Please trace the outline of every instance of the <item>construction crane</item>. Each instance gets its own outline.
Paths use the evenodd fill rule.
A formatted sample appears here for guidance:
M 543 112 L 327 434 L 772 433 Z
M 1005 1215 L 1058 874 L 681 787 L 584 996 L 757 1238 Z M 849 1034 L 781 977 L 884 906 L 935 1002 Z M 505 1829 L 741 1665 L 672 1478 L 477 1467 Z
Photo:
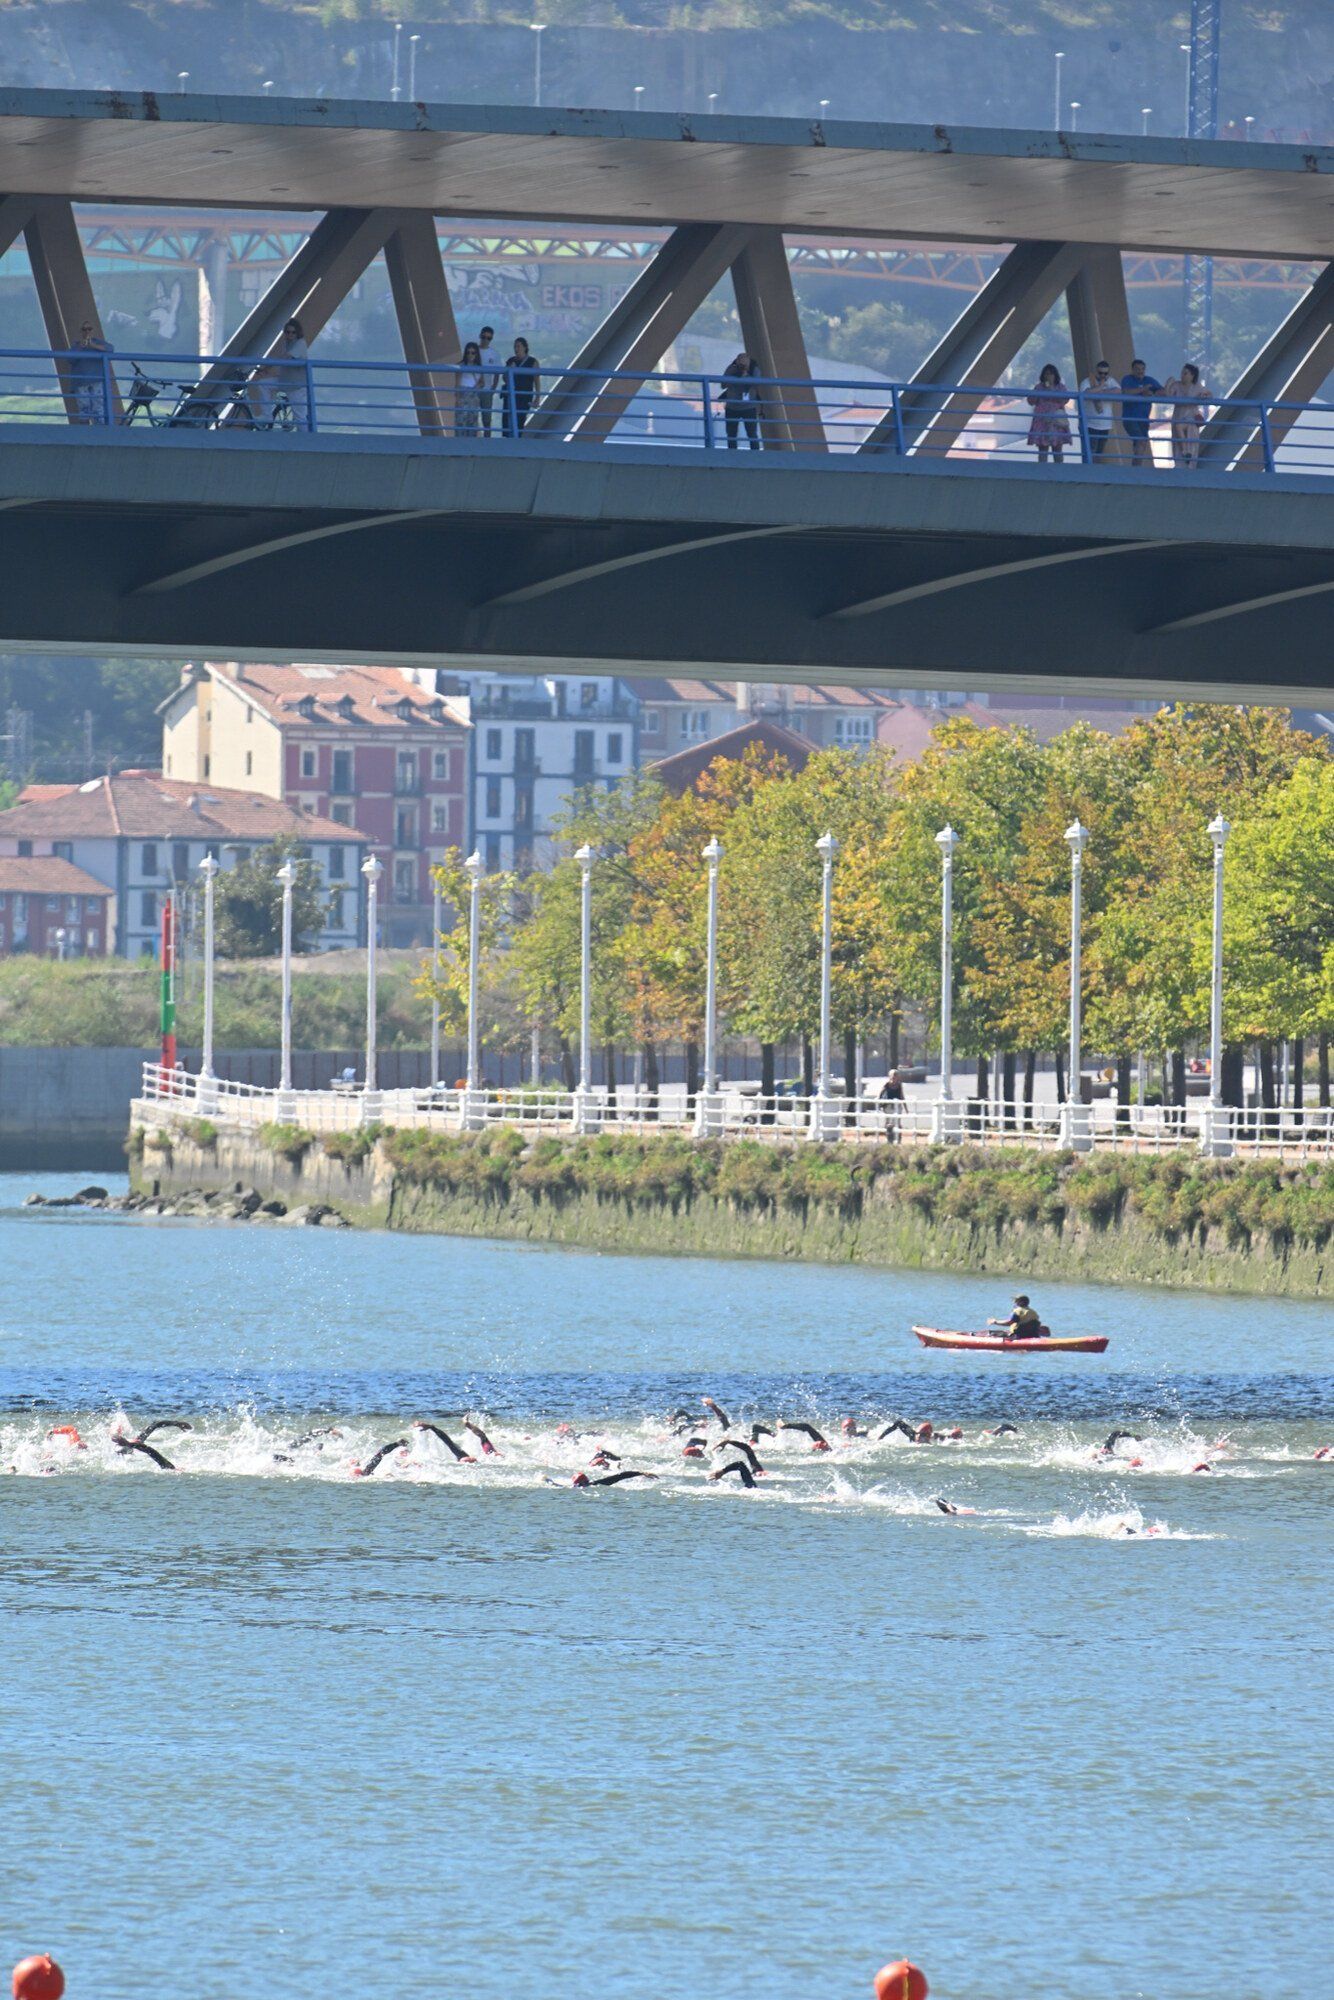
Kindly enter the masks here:
M 1191 0 L 1187 137 L 1191 139 L 1216 139 L 1218 132 L 1219 68 L 1222 0 Z M 1187 358 L 1199 365 L 1206 383 L 1211 370 L 1214 278 L 1213 258 L 1187 256 L 1183 276 L 1183 320 Z

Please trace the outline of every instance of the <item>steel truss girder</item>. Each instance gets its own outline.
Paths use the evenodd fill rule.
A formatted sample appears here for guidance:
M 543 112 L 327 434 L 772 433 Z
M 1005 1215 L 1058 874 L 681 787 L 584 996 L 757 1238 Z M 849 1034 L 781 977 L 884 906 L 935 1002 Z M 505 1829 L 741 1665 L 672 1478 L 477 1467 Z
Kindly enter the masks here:
M 758 363 L 761 376 L 781 386 L 765 392 L 761 414 L 761 431 L 766 449 L 826 451 L 827 444 L 801 327 L 787 255 L 781 231 L 767 228 L 756 231 L 733 264 L 732 276 L 744 348 Z
M 49 344 L 54 352 L 67 352 L 74 346 L 83 325 L 90 324 L 100 339 L 102 328 L 71 203 L 60 198 L 43 196 L 32 199 L 23 234 Z M 79 386 L 66 366 L 56 365 L 69 422 L 89 421 L 79 402 Z M 111 385 L 111 414 L 118 419 L 122 412 L 121 400 L 113 378 Z
M 1205 427 L 1200 448 L 1200 463 L 1255 466 L 1263 463 L 1264 448 L 1258 420 L 1236 406 L 1248 402 L 1306 404 L 1315 399 L 1334 367 L 1334 263 L 1326 266 L 1288 316 L 1238 378 Z M 1268 421 L 1272 445 L 1281 444 L 1300 412 L 1291 409 L 1272 412 Z

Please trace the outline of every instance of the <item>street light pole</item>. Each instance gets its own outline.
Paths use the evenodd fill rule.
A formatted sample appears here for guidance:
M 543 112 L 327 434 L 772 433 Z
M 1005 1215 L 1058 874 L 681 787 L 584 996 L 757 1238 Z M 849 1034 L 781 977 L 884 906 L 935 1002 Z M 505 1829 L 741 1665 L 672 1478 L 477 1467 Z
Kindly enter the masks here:
M 1082 1100 L 1082 880 L 1083 858 L 1089 834 L 1076 818 L 1063 835 L 1070 849 L 1071 885 L 1069 1044 L 1066 1102 L 1061 1110 L 1061 1139 L 1063 1144 L 1075 1150 L 1090 1150 L 1092 1141 L 1091 1123 Z
M 394 32 L 392 64 L 391 99 L 397 103 L 401 95 L 400 76 L 401 42 L 403 23 L 397 20 L 394 24 Z
M 277 871 L 276 877 L 282 888 L 281 946 L 281 1018 L 280 1121 L 292 1117 L 292 936 L 293 892 L 296 879 L 296 865 L 289 857 Z
M 473 1108 L 472 1101 L 480 1086 L 479 1063 L 479 1029 L 478 1006 L 480 937 L 480 893 L 483 864 L 480 852 L 474 851 L 464 864 L 470 883 L 468 1005 L 467 1086 L 469 1115 Z
M 370 1123 L 377 1119 L 380 1108 L 377 1075 L 377 963 L 378 885 L 384 867 L 373 853 L 364 862 L 361 870 L 367 886 L 366 1042 L 363 1099 L 363 1122 Z
M 703 1086 L 696 1111 L 696 1134 L 701 1137 L 709 1137 L 717 1107 L 718 1080 L 716 1017 L 717 924 L 719 866 L 724 850 L 715 835 L 701 851 L 708 868 L 707 891 L 705 1033 Z
M 203 1033 L 200 1078 L 201 1086 L 207 1086 L 211 1097 L 214 1078 L 214 990 L 215 918 L 214 893 L 219 864 L 214 856 L 206 854 L 198 864 L 204 883 L 204 954 Z M 201 1088 L 201 1100 L 205 1091 Z
M 534 67 L 533 102 L 535 107 L 540 107 L 542 100 L 542 38 L 546 24 L 534 22 L 529 25 L 535 37 L 534 50 Z
M 442 966 L 440 942 L 442 922 L 442 896 L 439 884 L 435 883 L 433 888 L 432 909 L 432 989 L 430 1047 L 430 1082 L 433 1090 L 439 1089 L 441 1084 L 440 1068 L 441 1052 L 441 1015 L 439 989 Z
M 960 1136 L 952 1089 L 953 1046 L 952 1039 L 953 957 L 953 857 L 958 837 L 948 823 L 935 837 L 941 860 L 941 992 L 940 1015 L 941 1067 L 939 1092 L 933 1113 L 932 1138 L 935 1143 L 950 1143 Z
M 588 1130 L 595 1123 L 591 1087 L 591 930 L 593 849 L 588 843 L 576 850 L 575 857 L 581 868 L 580 957 L 580 1047 L 579 1080 L 575 1098 L 575 1122 L 578 1130 Z
M 1056 51 L 1054 57 L 1055 80 L 1054 85 L 1054 105 L 1053 126 L 1058 131 L 1061 125 L 1062 83 L 1062 68 L 1065 58 L 1065 51 Z
M 1213 846 L 1212 966 L 1210 1022 L 1210 1085 L 1209 1112 L 1201 1149 L 1214 1157 L 1230 1156 L 1233 1151 L 1229 1118 L 1223 1103 L 1222 1085 L 1223 1035 L 1223 935 L 1225 848 L 1232 827 L 1221 813 L 1209 823 L 1207 830 Z
M 831 831 L 826 831 L 815 843 L 822 865 L 822 895 L 819 1050 L 816 1094 L 811 1106 L 810 1129 L 813 1137 L 837 1136 L 832 1100 L 831 1077 L 832 920 L 832 887 L 834 859 L 839 843 Z

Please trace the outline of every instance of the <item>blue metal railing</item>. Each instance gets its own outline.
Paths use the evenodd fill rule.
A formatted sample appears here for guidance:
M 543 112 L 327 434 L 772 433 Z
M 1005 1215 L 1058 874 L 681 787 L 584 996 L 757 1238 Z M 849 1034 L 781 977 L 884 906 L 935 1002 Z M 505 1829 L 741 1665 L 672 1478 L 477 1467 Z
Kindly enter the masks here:
M 135 426 L 277 436 L 302 433 L 432 439 L 537 441 L 667 445 L 716 452 L 874 453 L 892 458 L 1152 466 L 1186 471 L 1237 467 L 1279 474 L 1334 472 L 1334 406 L 1106 388 L 1090 394 L 1079 390 L 836 379 L 791 380 L 676 372 L 536 371 L 329 359 L 314 360 L 15 349 L 0 351 L 0 423 L 96 427 Z

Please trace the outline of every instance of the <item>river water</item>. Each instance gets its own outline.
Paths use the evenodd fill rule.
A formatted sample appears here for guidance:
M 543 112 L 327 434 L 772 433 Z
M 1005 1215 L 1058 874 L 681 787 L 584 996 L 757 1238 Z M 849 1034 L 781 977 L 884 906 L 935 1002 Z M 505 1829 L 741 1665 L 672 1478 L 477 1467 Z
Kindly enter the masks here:
M 1034 1287 L 1051 1324 L 1113 1336 L 1105 1359 L 924 1354 L 908 1324 L 972 1325 L 1007 1304 L 1008 1283 L 946 1275 L 608 1256 L 475 1241 L 166 1223 L 18 1209 L 32 1179 L 0 1186 L 0 1491 L 7 1828 L 0 1865 L 0 1956 L 49 1947 L 65 1964 L 75 1999 L 136 2000 L 144 1985 L 221 2000 L 263 1983 L 300 1996 L 352 1991 L 608 1994 L 764 1991 L 767 2000 L 844 2000 L 888 1957 L 910 1953 L 945 2000 L 1018 1990 L 1040 2000 L 1194 2000 L 1210 1989 L 1299 2000 L 1330 1990 L 1327 1774 L 1334 1455 L 1329 1307 L 1110 1287 Z M 832 1451 L 791 1430 L 757 1440 L 763 1480 L 710 1482 L 721 1425 L 700 1422 L 705 1456 L 687 1459 L 667 1420 L 709 1394 L 741 1430 L 778 1416 L 815 1423 Z M 840 1436 L 847 1414 L 875 1430 L 893 1414 L 965 1433 L 929 1446 Z M 600 1447 L 659 1479 L 584 1491 L 570 1483 Z M 161 1416 L 194 1425 L 154 1435 L 175 1476 L 111 1438 Z M 414 1418 L 434 1419 L 482 1460 L 460 1465 Z M 350 1470 L 401 1437 L 370 1479 Z M 1113 1427 L 1140 1434 L 1097 1455 Z M 483 1458 L 469 1416 L 497 1447 Z

